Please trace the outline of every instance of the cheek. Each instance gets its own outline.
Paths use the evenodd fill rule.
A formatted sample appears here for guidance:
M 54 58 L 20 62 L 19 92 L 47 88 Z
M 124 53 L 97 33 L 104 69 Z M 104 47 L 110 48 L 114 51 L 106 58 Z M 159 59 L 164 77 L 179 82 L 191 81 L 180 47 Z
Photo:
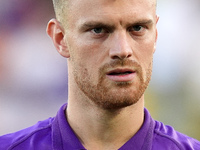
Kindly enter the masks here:
M 147 72 L 149 72 L 149 70 L 152 70 L 153 56 L 155 50 L 155 46 L 153 45 L 155 45 L 153 40 L 146 42 L 142 44 L 141 43 L 142 47 L 140 49 L 138 56 L 138 60 L 139 62 L 142 67 L 143 72 L 146 77 Z
M 152 42 L 149 43 L 141 44 L 142 46 L 139 50 L 138 58 L 140 62 L 141 63 L 145 65 L 145 66 L 152 62 L 153 56 L 155 49 L 154 43 Z
M 98 59 L 99 56 L 96 50 L 97 48 L 91 45 L 86 44 L 88 43 L 82 44 L 84 43 L 80 44 L 80 42 L 77 42 L 76 45 L 71 46 L 71 49 L 70 62 L 73 66 L 73 68 L 72 68 L 77 75 L 78 76 L 83 79 L 87 79 L 86 78 L 91 81 L 92 79 L 92 84 L 96 84 L 98 81 L 99 76 L 98 72 L 99 73 L 98 69 L 99 69 L 101 64 Z
M 103 49 L 103 44 L 99 44 L 94 42 L 88 42 L 86 39 L 84 43 L 83 40 L 79 39 L 80 40 L 76 41 L 75 49 L 73 49 L 77 52 L 75 52 L 76 58 L 77 59 L 81 61 L 80 63 L 82 64 L 90 70 L 92 69 L 93 70 L 96 68 L 100 67 L 100 64 L 101 66 L 103 62 L 106 57 L 106 52 L 104 47 Z
M 92 84 L 96 84 L 98 81 L 98 76 L 99 78 L 98 72 L 98 68 L 99 68 L 98 64 L 95 63 L 95 59 L 94 58 L 91 54 L 89 55 L 88 55 L 85 53 L 79 52 L 78 54 L 76 53 L 71 57 L 74 59 L 71 59 L 71 64 L 72 62 L 73 66 L 72 68 L 77 75 L 78 76 L 84 80 L 87 79 L 88 83 L 90 81 L 92 81 Z

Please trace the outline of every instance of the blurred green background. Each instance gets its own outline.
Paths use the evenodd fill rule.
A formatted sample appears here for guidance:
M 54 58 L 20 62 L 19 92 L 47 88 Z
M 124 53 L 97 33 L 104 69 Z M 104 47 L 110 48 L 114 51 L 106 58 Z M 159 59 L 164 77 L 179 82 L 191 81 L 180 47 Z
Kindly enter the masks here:
M 48 37 L 45 31 L 47 23 L 54 15 L 51 0 L 43 0 L 39 1 L 31 0 L 13 0 L 11 1 L 0 1 L 0 117 L 1 121 L 0 126 L 0 135 L 19 130 L 34 124 L 39 120 L 42 120 L 55 115 L 57 111 L 62 104 L 67 102 L 67 61 L 57 53 L 51 41 Z M 200 0 L 158 0 L 158 5 L 157 12 L 160 17 L 158 24 L 158 38 L 157 49 L 154 55 L 154 64 L 152 80 L 145 96 L 145 106 L 148 108 L 154 119 L 161 121 L 168 125 L 172 126 L 177 130 L 197 139 L 200 140 L 200 91 L 199 93 L 200 85 L 200 30 L 199 26 L 200 22 Z

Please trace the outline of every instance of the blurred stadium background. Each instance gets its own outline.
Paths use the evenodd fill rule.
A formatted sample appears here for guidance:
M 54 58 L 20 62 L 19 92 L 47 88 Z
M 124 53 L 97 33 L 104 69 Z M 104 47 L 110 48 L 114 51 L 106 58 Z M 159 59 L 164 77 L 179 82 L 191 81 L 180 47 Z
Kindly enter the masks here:
M 38 121 L 54 116 L 61 105 L 67 102 L 67 64 L 66 59 L 62 58 L 56 51 L 51 41 L 48 37 L 45 31 L 47 23 L 54 15 L 51 0 L 43 0 L 39 1 L 33 0 L 13 0 L 6 1 L 1 0 L 0 3 L 0 121 L 0 135 L 16 131 L 32 125 Z M 160 17 L 158 25 L 158 38 L 157 49 L 154 56 L 154 64 L 152 80 L 146 93 L 145 104 L 151 113 L 154 119 L 161 121 L 172 126 L 177 130 L 197 139 L 200 140 L 200 60 L 199 61 L 200 53 L 200 0 L 158 0 L 158 7 L 157 11 Z

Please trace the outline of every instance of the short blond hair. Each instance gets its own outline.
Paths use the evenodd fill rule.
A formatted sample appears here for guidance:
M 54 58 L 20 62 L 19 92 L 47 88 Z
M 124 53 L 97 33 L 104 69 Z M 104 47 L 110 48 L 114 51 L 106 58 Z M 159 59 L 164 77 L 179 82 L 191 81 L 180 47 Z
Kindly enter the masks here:
M 56 16 L 56 18 L 59 22 L 63 23 L 66 22 L 62 19 L 64 19 L 64 16 L 62 15 L 64 15 L 66 11 L 65 10 L 67 6 L 68 2 L 68 0 L 52 0 L 53 2 L 54 11 Z M 153 0 L 151 1 L 155 1 L 155 7 L 157 7 L 157 0 Z
M 55 14 L 57 20 L 61 22 L 63 21 L 62 18 L 64 13 L 65 5 L 66 7 L 67 0 L 51 0 L 53 1 L 53 5 Z

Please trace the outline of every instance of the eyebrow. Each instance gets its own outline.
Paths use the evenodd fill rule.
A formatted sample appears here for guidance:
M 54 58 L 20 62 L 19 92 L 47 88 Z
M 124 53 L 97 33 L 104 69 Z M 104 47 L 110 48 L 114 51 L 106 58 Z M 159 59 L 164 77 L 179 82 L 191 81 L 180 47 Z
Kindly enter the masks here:
M 112 31 L 113 30 L 115 29 L 115 26 L 107 23 L 107 24 L 102 22 L 94 21 L 89 21 L 91 22 L 87 22 L 83 23 L 80 27 L 80 30 L 85 30 L 95 28 L 104 28 Z
M 143 20 L 137 21 L 134 23 L 133 24 L 133 25 L 144 24 L 153 24 L 153 20 L 149 19 L 150 20 Z
M 142 26 L 150 26 L 154 24 L 152 23 L 154 23 L 152 19 L 146 19 L 142 20 L 139 20 L 132 23 L 131 22 L 126 25 L 127 28 L 131 26 L 141 25 Z

